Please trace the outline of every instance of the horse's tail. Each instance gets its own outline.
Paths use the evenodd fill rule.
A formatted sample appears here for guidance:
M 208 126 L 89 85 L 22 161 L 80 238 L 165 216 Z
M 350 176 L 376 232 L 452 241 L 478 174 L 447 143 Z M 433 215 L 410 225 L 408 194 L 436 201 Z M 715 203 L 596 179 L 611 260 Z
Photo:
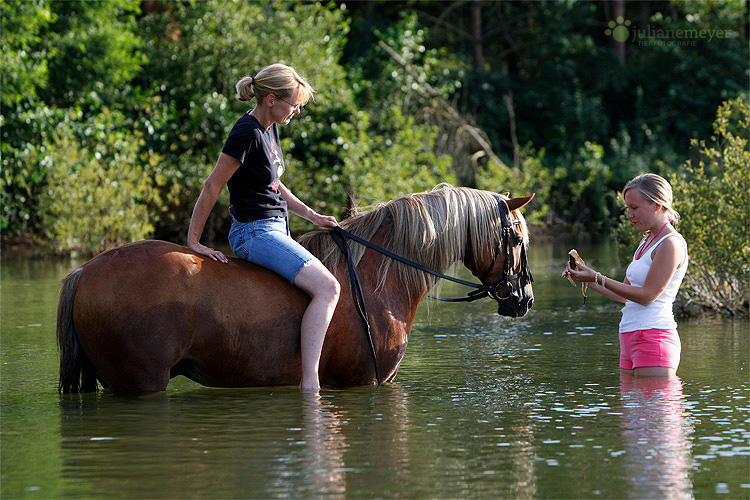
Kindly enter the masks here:
M 73 306 L 79 280 L 83 272 L 83 268 L 77 268 L 69 273 L 62 281 L 62 288 L 58 305 L 57 328 L 57 338 L 60 356 L 59 392 L 64 393 L 92 392 L 97 390 L 97 382 L 96 371 L 80 344 L 73 321 Z

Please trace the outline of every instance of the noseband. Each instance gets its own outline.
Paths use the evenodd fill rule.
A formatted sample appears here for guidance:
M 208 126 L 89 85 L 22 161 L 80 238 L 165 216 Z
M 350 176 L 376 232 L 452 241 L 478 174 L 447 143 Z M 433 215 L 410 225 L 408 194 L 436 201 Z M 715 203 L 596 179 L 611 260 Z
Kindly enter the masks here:
M 520 286 L 520 278 L 524 278 L 527 284 L 533 283 L 533 278 L 529 267 L 524 243 L 521 250 L 521 270 L 517 273 L 510 276 L 510 239 L 511 227 L 520 223 L 519 219 L 510 220 L 508 215 L 510 211 L 505 200 L 495 194 L 500 214 L 502 233 L 493 260 L 489 268 L 480 275 L 474 275 L 480 278 L 485 277 L 492 271 L 504 246 L 505 251 L 505 259 L 503 277 L 492 285 L 486 285 L 482 283 L 474 283 L 451 277 L 393 253 L 355 235 L 337 226 L 330 230 L 332 238 L 347 259 L 352 295 L 357 311 L 364 323 L 374 366 L 377 383 L 382 384 L 377 362 L 374 346 L 371 335 L 362 286 L 346 240 L 348 238 L 376 251 L 390 258 L 443 279 L 476 289 L 468 293 L 466 297 L 455 298 L 429 297 L 446 302 L 471 302 L 488 296 L 501 301 L 507 300 L 514 296 L 512 281 L 518 281 Z M 507 288 L 507 296 L 503 296 L 500 291 L 501 287 Z

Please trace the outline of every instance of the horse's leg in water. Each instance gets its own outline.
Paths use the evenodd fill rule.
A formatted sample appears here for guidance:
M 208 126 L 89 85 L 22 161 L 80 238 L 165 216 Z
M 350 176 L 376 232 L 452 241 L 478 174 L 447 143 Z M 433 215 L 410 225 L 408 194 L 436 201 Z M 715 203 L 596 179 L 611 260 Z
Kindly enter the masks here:
M 310 265 L 301 269 L 294 280 L 294 285 L 308 293 L 312 299 L 303 316 L 301 326 L 301 345 L 302 379 L 299 385 L 300 389 L 316 391 L 320 389 L 319 377 L 318 373 L 321 351 L 327 330 L 337 304 L 340 292 L 340 286 L 336 279 L 320 261 L 314 260 Z

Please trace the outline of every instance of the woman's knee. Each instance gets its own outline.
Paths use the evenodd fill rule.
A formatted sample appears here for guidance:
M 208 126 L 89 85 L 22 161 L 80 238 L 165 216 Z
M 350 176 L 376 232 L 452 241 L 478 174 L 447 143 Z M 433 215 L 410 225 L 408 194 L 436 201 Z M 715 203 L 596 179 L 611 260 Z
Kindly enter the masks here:
M 332 302 L 337 302 L 340 295 L 341 288 L 338 281 L 329 270 L 318 261 L 316 261 L 305 267 L 300 271 L 295 279 L 294 284 L 304 290 L 314 298 L 325 298 Z
M 332 302 L 336 303 L 340 295 L 341 289 L 340 285 L 337 279 L 324 267 L 324 271 L 321 275 L 319 288 L 317 292 L 328 298 Z

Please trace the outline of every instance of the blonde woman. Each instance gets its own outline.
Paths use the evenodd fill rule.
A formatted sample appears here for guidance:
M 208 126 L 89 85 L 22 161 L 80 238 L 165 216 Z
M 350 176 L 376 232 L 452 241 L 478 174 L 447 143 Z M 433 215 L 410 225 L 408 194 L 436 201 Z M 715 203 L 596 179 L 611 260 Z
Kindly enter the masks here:
M 622 372 L 640 377 L 672 378 L 675 374 L 680 360 L 681 344 L 673 314 L 673 303 L 688 266 L 687 245 L 683 237 L 671 225 L 679 220 L 679 215 L 672 207 L 672 188 L 666 180 L 655 174 L 644 174 L 633 179 L 625 186 L 623 194 L 627 209 L 627 218 L 632 221 L 637 230 L 646 234 L 627 269 L 625 281 L 620 282 L 605 276 L 587 267 L 578 265 L 574 268 L 567 266 L 566 273 L 577 282 L 590 282 L 592 289 L 607 297 L 625 304 L 619 328 L 620 350 L 620 367 Z
M 236 84 L 238 97 L 243 103 L 256 99 L 256 106 L 244 114 L 234 125 L 215 166 L 205 183 L 194 208 L 187 238 L 188 248 L 225 264 L 228 258 L 221 252 L 200 244 L 200 238 L 208 216 L 215 204 L 220 191 L 225 184 L 229 187 L 232 219 L 229 241 L 232 249 L 238 257 L 272 270 L 310 295 L 312 299 L 302 318 L 301 334 L 302 377 L 299 388 L 315 392 L 320 389 L 318 371 L 323 341 L 337 303 L 340 291 L 339 283 L 323 264 L 289 235 L 287 210 L 321 227 L 330 228 L 338 224 L 334 217 L 319 214 L 298 199 L 280 180 L 285 168 L 284 159 L 280 146 L 278 125 L 287 125 L 312 96 L 314 89 L 293 68 L 280 64 L 274 64 L 263 69 L 253 77 L 245 77 Z

